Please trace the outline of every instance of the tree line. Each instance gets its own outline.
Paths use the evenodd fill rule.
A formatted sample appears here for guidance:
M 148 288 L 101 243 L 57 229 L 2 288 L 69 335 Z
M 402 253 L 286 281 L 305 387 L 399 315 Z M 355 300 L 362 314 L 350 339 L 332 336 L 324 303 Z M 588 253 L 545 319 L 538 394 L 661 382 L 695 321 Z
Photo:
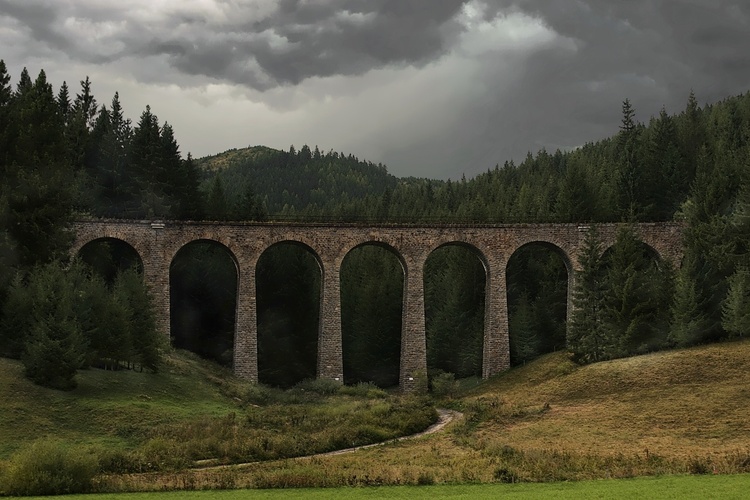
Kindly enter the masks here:
M 159 365 L 162 349 L 148 292 L 136 270 L 123 270 L 106 281 L 90 267 L 68 258 L 73 237 L 69 224 L 83 200 L 92 200 L 90 189 L 95 169 L 110 168 L 92 159 L 101 151 L 92 148 L 93 137 L 102 131 L 104 117 L 109 116 L 107 111 L 96 106 L 88 78 L 81 82 L 81 92 L 71 101 L 67 85 L 63 84 L 56 97 L 42 70 L 34 81 L 24 69 L 14 90 L 4 62 L 0 61 L 0 355 L 22 359 L 27 377 L 38 384 L 63 389 L 75 388 L 75 373 L 80 369 L 95 366 L 111 368 L 126 366 L 155 370 Z M 169 143 L 167 131 L 160 136 L 161 144 Z M 103 184 L 97 186 L 97 194 L 106 192 Z M 101 197 L 96 207 L 105 207 Z

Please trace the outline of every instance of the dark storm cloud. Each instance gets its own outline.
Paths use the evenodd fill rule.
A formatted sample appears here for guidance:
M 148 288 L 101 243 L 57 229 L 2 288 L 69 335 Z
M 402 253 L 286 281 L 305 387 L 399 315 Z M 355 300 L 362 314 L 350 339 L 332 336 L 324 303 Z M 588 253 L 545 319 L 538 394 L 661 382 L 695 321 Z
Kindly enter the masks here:
M 568 62 L 570 66 L 562 76 L 584 82 L 617 83 L 627 75 L 652 79 L 657 87 L 668 90 L 677 86 L 694 85 L 707 92 L 704 98 L 711 99 L 725 95 L 726 91 L 740 91 L 750 83 L 750 53 L 747 49 L 750 44 L 750 3 L 743 0 L 695 0 L 669 1 L 637 0 L 625 2 L 596 0 L 565 2 L 546 0 L 522 0 L 515 2 L 504 2 L 505 8 L 514 7 L 541 18 L 556 32 L 577 42 L 579 50 Z
M 488 21 L 513 13 L 521 13 L 541 21 L 556 37 L 551 42 L 530 46 L 512 67 L 513 79 L 504 78 L 509 70 L 503 63 L 509 55 L 502 51 L 484 55 L 481 72 L 473 77 L 492 87 L 492 83 L 506 80 L 497 90 L 457 111 L 459 124 L 449 142 L 439 138 L 429 138 L 414 147 L 389 152 L 384 159 L 390 165 L 407 165 L 416 161 L 414 150 L 419 150 L 421 163 L 442 166 L 441 176 L 459 177 L 462 172 L 473 175 L 508 159 L 523 160 L 527 151 L 568 149 L 614 134 L 619 124 L 621 103 L 627 97 L 634 103 L 638 120 L 646 122 L 664 106 L 672 114 L 684 109 L 689 93 L 693 89 L 700 102 L 712 102 L 750 89 L 750 3 L 743 0 L 701 0 L 669 1 L 637 0 L 519 0 L 487 2 L 483 17 Z
M 163 56 L 171 67 L 181 72 L 249 86 L 261 90 L 281 85 L 295 85 L 310 77 L 363 74 L 371 69 L 394 65 L 420 65 L 437 58 L 448 50 L 460 29 L 454 18 L 465 2 L 460 0 L 417 0 L 406 2 L 400 0 L 318 1 L 287 0 L 270 3 L 271 9 L 253 11 L 250 4 L 226 0 L 215 2 L 217 12 L 183 12 L 180 2 L 174 2 L 166 14 L 145 18 L 132 13 L 127 2 L 106 7 L 94 6 L 87 2 L 0 0 L 0 15 L 14 19 L 31 31 L 35 39 L 63 52 L 71 59 L 92 62 L 114 61 L 133 56 Z M 86 34 L 72 30 L 65 24 L 69 19 L 86 20 L 94 29 L 104 23 L 126 23 L 126 28 L 87 39 Z

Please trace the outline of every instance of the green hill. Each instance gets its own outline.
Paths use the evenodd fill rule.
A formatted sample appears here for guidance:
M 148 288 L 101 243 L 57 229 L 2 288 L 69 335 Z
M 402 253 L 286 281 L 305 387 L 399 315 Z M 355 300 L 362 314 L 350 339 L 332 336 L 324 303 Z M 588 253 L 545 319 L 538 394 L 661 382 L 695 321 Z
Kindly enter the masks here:
M 387 189 L 393 189 L 399 181 L 388 173 L 385 166 L 361 160 L 353 156 L 331 151 L 322 154 L 317 147 L 312 152 L 308 146 L 304 146 L 299 150 L 281 151 L 262 146 L 255 146 L 241 149 L 234 149 L 215 155 L 194 160 L 196 166 L 204 173 L 203 190 L 208 193 L 215 176 L 220 175 L 228 201 L 235 204 L 250 189 L 263 200 L 269 213 L 279 215 L 290 215 L 304 209 L 309 215 L 322 214 L 329 216 L 360 212 L 349 204 L 355 200 L 362 205 L 360 209 L 370 204 L 371 200 L 380 198 Z

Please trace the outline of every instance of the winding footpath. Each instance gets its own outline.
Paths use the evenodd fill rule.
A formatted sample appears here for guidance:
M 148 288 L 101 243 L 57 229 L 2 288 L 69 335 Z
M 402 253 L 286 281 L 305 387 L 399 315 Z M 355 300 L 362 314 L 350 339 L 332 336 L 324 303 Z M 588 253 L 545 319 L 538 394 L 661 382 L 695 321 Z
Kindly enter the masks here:
M 413 439 L 438 432 L 445 428 L 448 424 L 463 417 L 463 414 L 457 411 L 438 408 L 438 421 L 423 431 L 415 434 L 400 437 L 381 442 L 328 452 L 300 457 L 294 457 L 299 459 L 306 458 L 339 455 L 353 452 L 358 450 L 380 446 L 387 444 L 404 440 Z
M 418 438 L 438 432 L 442 430 L 452 422 L 463 418 L 463 413 L 453 410 L 438 408 L 438 421 L 423 431 L 410 435 L 392 439 L 376 443 L 337 450 L 329 452 L 315 454 L 289 458 L 284 460 L 299 460 L 312 458 L 338 455 L 350 453 L 360 450 L 384 445 L 400 441 Z M 196 462 L 194 469 L 201 470 L 214 470 L 247 466 L 259 463 L 260 462 L 251 462 L 235 464 L 221 465 L 203 465 L 211 462 L 211 460 Z

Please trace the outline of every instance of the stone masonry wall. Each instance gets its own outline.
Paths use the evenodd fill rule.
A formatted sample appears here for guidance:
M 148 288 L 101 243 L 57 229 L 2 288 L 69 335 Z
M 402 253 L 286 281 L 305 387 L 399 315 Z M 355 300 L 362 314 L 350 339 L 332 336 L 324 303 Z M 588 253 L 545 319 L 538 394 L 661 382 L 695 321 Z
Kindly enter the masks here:
M 216 242 L 226 247 L 233 257 L 238 271 L 238 292 L 235 329 L 234 370 L 237 375 L 257 382 L 257 318 L 255 288 L 255 267 L 261 254 L 274 244 L 288 242 L 306 246 L 316 257 L 320 265 L 322 281 L 318 352 L 318 376 L 343 382 L 343 365 L 341 339 L 340 267 L 347 253 L 362 244 L 377 244 L 390 248 L 401 260 L 404 270 L 404 299 L 400 375 L 401 388 L 406 391 L 423 391 L 427 369 L 426 355 L 423 271 L 426 260 L 435 249 L 448 244 L 459 244 L 472 247 L 486 268 L 485 324 L 482 374 L 486 378 L 506 370 L 510 365 L 508 326 L 506 266 L 513 253 L 523 246 L 532 243 L 541 243 L 552 246 L 560 253 L 568 269 L 570 286 L 574 281 L 574 270 L 579 269 L 578 255 L 590 225 L 570 224 L 525 224 L 476 226 L 458 225 L 350 225 L 257 223 L 227 223 L 160 221 L 91 220 L 75 222 L 74 227 L 77 237 L 72 250 L 75 254 L 86 244 L 96 240 L 113 238 L 131 245 L 142 259 L 145 279 L 154 297 L 160 331 L 170 336 L 169 274 L 170 264 L 179 250 L 188 243 L 201 240 Z M 662 258 L 679 265 L 682 254 L 681 240 L 682 226 L 676 223 L 651 223 L 635 225 L 640 238 Z M 598 224 L 598 229 L 605 249 L 614 243 L 618 224 Z

